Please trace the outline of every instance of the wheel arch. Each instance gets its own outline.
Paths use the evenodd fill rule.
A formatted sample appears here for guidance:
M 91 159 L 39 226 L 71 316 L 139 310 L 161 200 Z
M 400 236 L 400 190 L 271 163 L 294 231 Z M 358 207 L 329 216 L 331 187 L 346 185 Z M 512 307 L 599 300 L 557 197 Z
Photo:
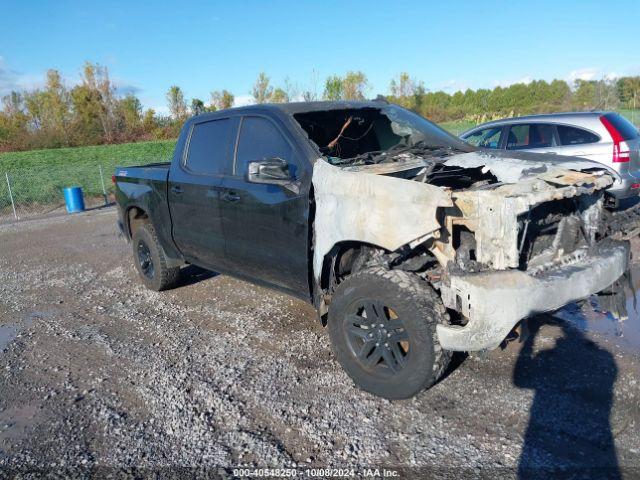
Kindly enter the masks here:
M 437 257 L 430 251 L 428 244 L 424 243 L 416 245 L 407 244 L 394 251 L 390 251 L 382 246 L 370 243 L 358 241 L 342 241 L 335 244 L 328 253 L 324 256 L 319 277 L 316 281 L 316 289 L 317 293 L 314 298 L 314 304 L 318 310 L 322 323 L 326 325 L 326 314 L 333 295 L 336 288 L 344 278 L 365 268 L 377 265 L 389 270 L 404 270 L 409 272 L 421 270 L 420 274 L 425 281 L 432 283 L 426 270 L 430 262 L 434 265 L 439 265 Z M 423 259 L 416 264 L 415 259 Z
M 314 303 L 318 311 L 323 325 L 326 325 L 328 308 L 333 291 L 339 283 L 340 278 L 350 273 L 354 267 L 358 267 L 357 259 L 360 264 L 367 256 L 382 255 L 389 252 L 381 246 L 360 241 L 345 240 L 337 243 L 333 246 L 323 259 L 321 270 L 315 280 L 316 284 L 316 294 L 314 297 Z
M 343 275 L 349 273 L 354 264 L 357 256 L 364 255 L 373 255 L 373 252 L 388 253 L 386 249 L 377 245 L 359 241 L 351 241 L 347 240 L 336 243 L 324 258 L 320 275 L 320 286 L 323 291 L 331 288 L 331 277 L 334 275 Z
M 151 221 L 146 210 L 141 207 L 136 205 L 132 205 L 127 208 L 124 215 L 125 223 L 124 225 L 125 229 L 125 233 L 130 241 L 133 236 L 133 234 L 140 224 Z

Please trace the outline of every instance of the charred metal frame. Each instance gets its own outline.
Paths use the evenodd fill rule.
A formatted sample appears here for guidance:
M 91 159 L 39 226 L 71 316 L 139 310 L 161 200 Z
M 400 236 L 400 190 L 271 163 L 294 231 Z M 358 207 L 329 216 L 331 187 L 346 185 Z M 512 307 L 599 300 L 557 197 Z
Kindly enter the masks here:
M 596 234 L 601 223 L 604 190 L 614 181 L 604 170 L 581 171 L 586 166 L 579 161 L 560 164 L 513 158 L 504 161 L 482 151 L 453 155 L 441 162 L 443 166 L 475 170 L 478 174 L 479 185 L 460 189 L 434 185 L 424 181 L 407 181 L 407 177 L 425 167 L 425 161 L 408 155 L 405 162 L 364 164 L 337 168 L 321 158 L 314 163 L 313 180 L 315 203 L 313 269 L 316 282 L 320 284 L 323 267 L 332 250 L 343 242 L 360 242 L 387 253 L 386 259 L 402 259 L 401 250 L 411 251 L 420 246 L 437 260 L 441 272 L 434 277 L 426 277 L 440 292 L 445 306 L 464 315 L 464 325 L 438 325 L 437 330 L 441 347 L 452 350 L 471 351 L 497 347 L 519 320 L 537 312 L 554 310 L 571 301 L 586 297 L 611 285 L 626 270 L 629 253 L 626 243 L 597 242 Z M 562 249 L 557 230 L 553 241 L 533 269 L 521 260 L 522 253 L 532 210 L 539 206 L 559 204 L 569 200 L 574 207 L 570 215 L 560 215 L 562 229 L 570 227 L 568 218 L 574 219 L 584 240 L 569 252 Z M 330 301 L 330 293 L 323 298 L 320 311 L 326 311 L 326 301 Z

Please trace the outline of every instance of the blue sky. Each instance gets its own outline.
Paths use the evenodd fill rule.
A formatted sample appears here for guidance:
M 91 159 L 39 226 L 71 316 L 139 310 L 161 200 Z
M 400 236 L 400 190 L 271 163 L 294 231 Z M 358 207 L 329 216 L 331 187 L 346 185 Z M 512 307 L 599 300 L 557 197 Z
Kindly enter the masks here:
M 165 92 L 172 83 L 181 86 L 189 100 L 195 96 L 208 102 L 211 90 L 227 88 L 243 103 L 258 73 L 265 70 L 277 87 L 287 78 L 301 89 L 316 89 L 320 94 L 327 75 L 362 69 L 371 82 L 370 96 L 387 92 L 390 79 L 404 70 L 423 82 L 427 89 L 453 92 L 458 89 L 488 87 L 535 79 L 600 78 L 607 75 L 640 74 L 640 42 L 639 38 L 640 0 L 598 1 L 561 0 L 437 2 L 417 1 L 260 1 L 132 2 L 15 1 L 1 0 L 2 24 L 0 31 L 0 95 L 14 88 L 33 88 L 41 84 L 48 67 L 60 70 L 70 87 L 77 79 L 84 60 L 106 64 L 120 89 L 134 91 L 146 106 L 165 111 Z

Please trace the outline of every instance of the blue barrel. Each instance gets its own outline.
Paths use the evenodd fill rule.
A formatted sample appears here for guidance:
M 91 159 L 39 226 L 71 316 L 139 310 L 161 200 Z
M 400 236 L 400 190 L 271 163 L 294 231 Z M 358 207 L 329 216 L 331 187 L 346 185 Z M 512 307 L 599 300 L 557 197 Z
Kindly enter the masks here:
M 75 213 L 80 212 L 85 210 L 85 207 L 83 195 L 82 188 L 77 186 L 69 187 L 63 189 L 66 207 L 68 213 Z

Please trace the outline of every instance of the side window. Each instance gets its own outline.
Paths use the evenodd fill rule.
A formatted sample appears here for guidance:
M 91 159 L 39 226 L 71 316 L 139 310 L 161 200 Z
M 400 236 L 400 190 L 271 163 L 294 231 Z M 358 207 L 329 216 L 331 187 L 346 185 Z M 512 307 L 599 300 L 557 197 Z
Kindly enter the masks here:
M 230 171 L 229 166 L 228 146 L 230 141 L 231 129 L 232 122 L 228 119 L 221 119 L 200 123 L 194 124 L 189 141 L 188 150 L 185 163 L 187 168 L 193 173 L 214 175 L 219 174 L 225 174 Z
M 273 158 L 277 157 L 290 162 L 292 158 L 292 148 L 280 132 L 272 122 L 265 118 L 248 116 L 243 118 L 241 128 L 239 142 L 237 150 L 235 174 L 239 176 L 245 176 L 248 170 L 248 165 L 250 162 Z
M 517 124 L 510 127 L 507 139 L 507 149 L 515 150 L 520 149 L 528 149 L 554 147 L 556 143 L 554 136 L 553 126 L 542 124 Z
M 561 145 L 565 146 L 568 145 L 578 145 L 582 144 L 595 143 L 599 141 L 599 137 L 593 133 L 579 128 L 561 125 L 557 125 L 557 129 Z
M 479 130 L 464 138 L 465 141 L 475 146 L 487 148 L 497 149 L 500 144 L 502 126 L 498 126 Z

